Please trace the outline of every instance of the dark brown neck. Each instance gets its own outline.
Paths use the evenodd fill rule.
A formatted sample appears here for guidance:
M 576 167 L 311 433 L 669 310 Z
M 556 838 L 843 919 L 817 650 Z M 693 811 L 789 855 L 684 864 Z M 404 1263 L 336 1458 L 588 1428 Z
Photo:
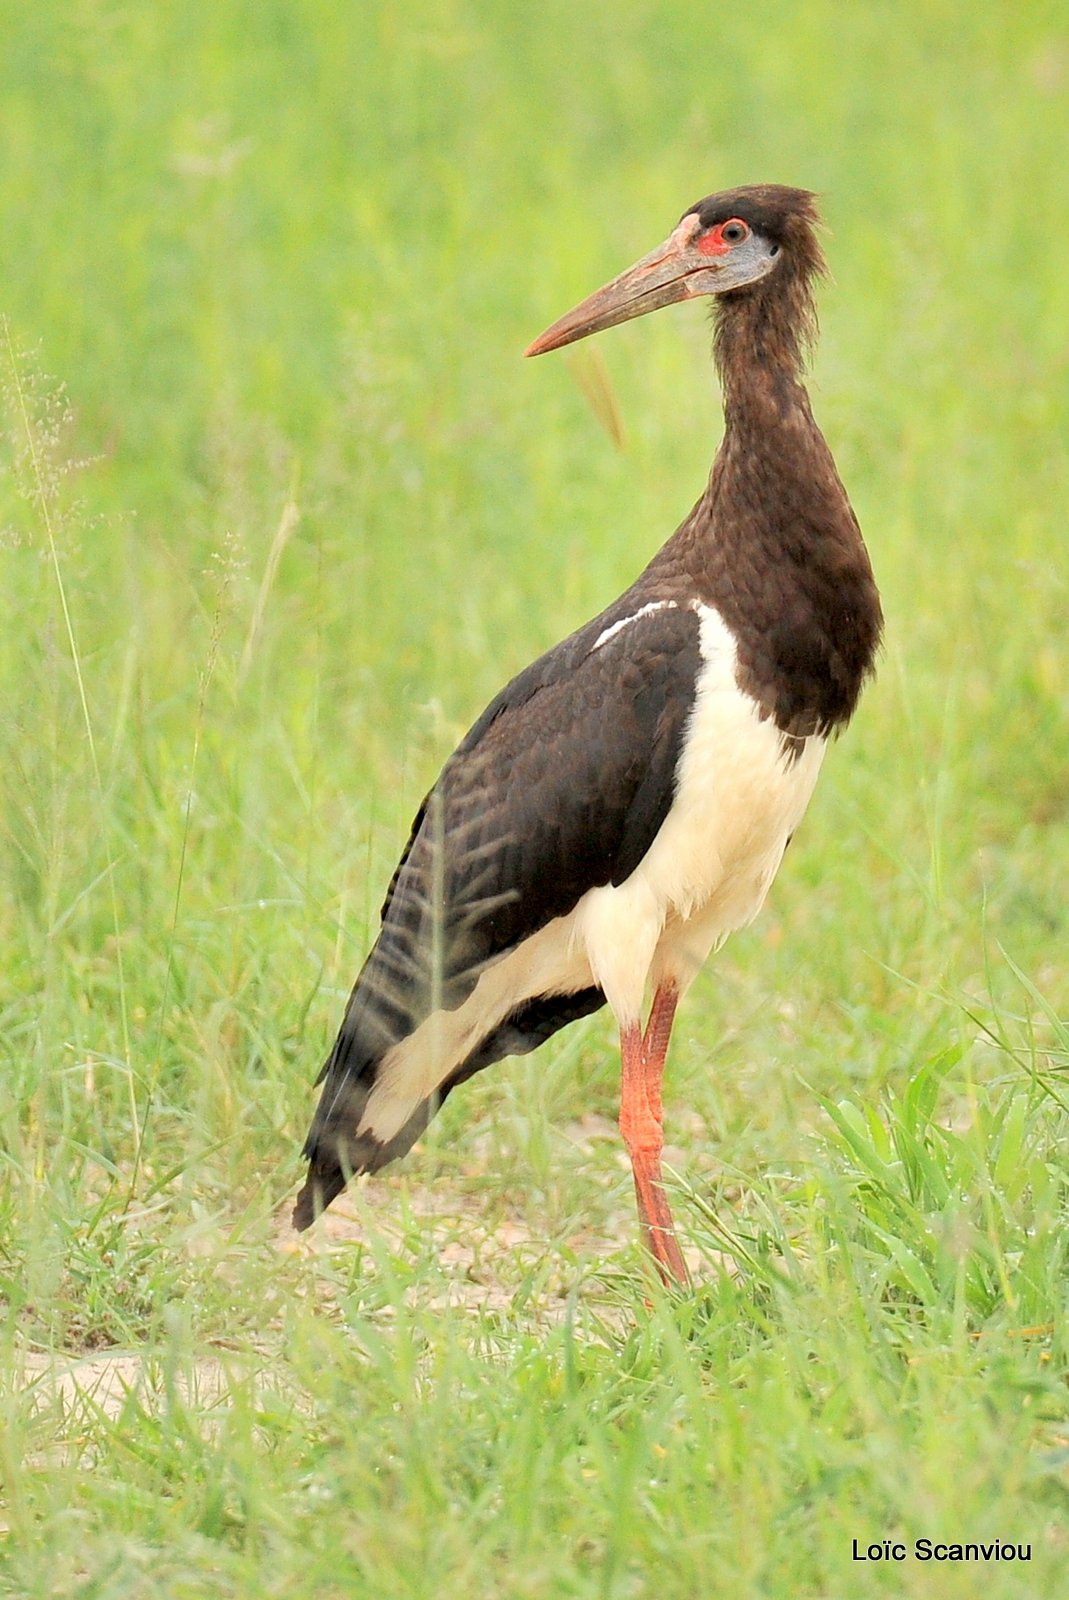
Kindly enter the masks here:
M 848 721 L 874 660 L 883 618 L 864 542 L 826 443 L 816 424 L 801 377 L 803 355 L 815 329 L 807 280 L 780 283 L 777 295 L 765 284 L 723 299 L 718 308 L 715 353 L 724 389 L 725 432 L 705 494 L 678 535 L 679 544 L 668 560 L 682 560 L 701 593 L 722 615 L 738 642 L 740 683 L 790 739 L 831 731 Z
M 714 303 L 715 326 L 714 355 L 724 394 L 725 417 L 729 428 L 734 420 L 741 421 L 756 408 L 765 412 L 770 401 L 780 407 L 805 396 L 801 381 L 805 358 L 816 336 L 816 316 L 812 290 L 812 273 L 784 267 L 782 280 L 777 272 L 751 287 L 727 295 Z
M 771 577 L 785 566 L 819 566 L 825 560 L 839 561 L 848 551 L 866 572 L 868 563 L 860 533 L 826 442 L 815 421 L 802 377 L 804 355 L 815 334 L 815 317 L 808 279 L 795 275 L 772 292 L 767 282 L 725 298 L 716 306 L 715 358 L 723 389 L 725 432 L 712 471 L 705 501 L 717 543 L 735 547 L 740 560 L 758 560 L 767 566 Z

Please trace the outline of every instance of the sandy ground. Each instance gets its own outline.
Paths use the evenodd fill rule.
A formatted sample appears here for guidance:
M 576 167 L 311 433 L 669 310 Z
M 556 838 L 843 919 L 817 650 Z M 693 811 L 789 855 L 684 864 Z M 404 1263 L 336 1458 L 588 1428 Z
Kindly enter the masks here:
M 491 1220 L 470 1193 L 462 1196 L 442 1186 L 392 1185 L 373 1179 L 356 1181 L 306 1235 L 296 1235 L 291 1228 L 289 1203 L 278 1214 L 271 1234 L 280 1255 L 328 1260 L 336 1252 L 362 1243 L 367 1249 L 368 1272 L 374 1272 L 376 1253 L 404 1254 L 406 1233 L 415 1221 L 442 1268 L 419 1291 L 419 1308 L 506 1312 L 513 1304 L 517 1279 L 525 1268 L 534 1268 L 540 1285 L 536 1296 L 526 1299 L 526 1311 L 545 1327 L 561 1321 L 576 1283 L 574 1260 L 516 1218 L 502 1217 L 498 1204 Z M 71 1449 L 79 1434 L 78 1421 L 102 1415 L 114 1421 L 131 1398 L 143 1409 L 162 1412 L 174 1398 L 203 1415 L 224 1405 L 235 1380 L 256 1382 L 260 1371 L 276 1391 L 280 1375 L 277 1350 L 265 1355 L 260 1369 L 254 1352 L 221 1350 L 179 1370 L 166 1370 L 158 1350 L 112 1349 L 81 1353 L 23 1350 L 7 1380 L 32 1394 L 35 1406 L 55 1413 L 55 1449 Z M 587 1228 L 563 1242 L 569 1252 L 593 1263 L 623 1248 L 633 1239 L 637 1226 L 624 1189 L 620 1207 L 603 1220 L 597 1231 Z M 581 1147 L 618 1136 L 615 1124 L 590 1114 L 565 1131 Z M 622 1315 L 612 1296 L 592 1278 L 584 1287 L 584 1297 L 598 1302 L 598 1315 L 609 1325 Z M 315 1287 L 326 1304 L 334 1298 L 328 1274 Z M 699 1266 L 696 1252 L 684 1251 L 693 1270 Z

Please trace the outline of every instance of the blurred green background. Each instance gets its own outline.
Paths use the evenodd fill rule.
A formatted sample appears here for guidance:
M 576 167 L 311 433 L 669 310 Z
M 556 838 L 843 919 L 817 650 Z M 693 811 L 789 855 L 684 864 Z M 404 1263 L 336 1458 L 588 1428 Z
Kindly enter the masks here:
M 984 1572 L 991 1595 L 1056 1593 L 1065 1546 L 1064 1149 L 1069 650 L 1064 542 L 1069 490 L 1069 21 L 1062 3 L 681 4 L 232 2 L 9 4 L 0 9 L 0 562 L 8 622 L 0 633 L 0 1134 L 0 1283 L 5 1311 L 7 1519 L 0 1576 L 14 1594 L 345 1594 L 641 1594 L 655 1569 L 667 1594 L 975 1593 L 960 1577 L 852 1565 L 849 1536 L 966 1527 L 1034 1539 L 1037 1566 Z M 677 1033 L 667 1108 L 702 1293 L 646 1315 L 625 1170 L 583 1119 L 616 1115 L 615 1042 L 601 1017 L 455 1095 L 418 1157 L 374 1185 L 360 1236 L 289 1254 L 284 1220 L 318 1071 L 415 804 L 455 740 L 505 679 L 627 585 L 700 492 L 721 425 L 703 310 L 691 306 L 621 329 L 574 353 L 524 365 L 521 350 L 556 315 L 656 243 L 701 194 L 752 180 L 817 189 L 830 232 L 813 400 L 869 542 L 889 622 L 879 676 L 825 775 L 767 912 L 696 985 Z M 122 1414 L 28 1380 L 95 1350 L 135 1351 L 140 1386 Z M 193 1378 L 220 1347 L 243 1353 L 245 1375 L 199 1402 Z M 814 1370 L 850 1379 L 828 1413 Z M 786 1302 L 769 1250 L 803 1285 Z M 639 1324 L 598 1321 L 604 1293 Z

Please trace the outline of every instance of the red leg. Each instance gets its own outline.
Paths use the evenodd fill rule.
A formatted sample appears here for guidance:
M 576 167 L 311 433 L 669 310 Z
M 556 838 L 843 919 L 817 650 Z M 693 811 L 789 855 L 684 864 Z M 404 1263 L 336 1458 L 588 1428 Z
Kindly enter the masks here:
M 643 1040 L 643 1051 L 646 1067 L 647 1096 L 656 1116 L 658 1123 L 662 1123 L 662 1078 L 672 1028 L 679 997 L 676 987 L 667 983 L 656 989 Z
M 675 1233 L 674 1225 L 664 1188 L 661 1169 L 661 1153 L 663 1145 L 661 1087 L 664 1064 L 677 998 L 674 988 L 666 986 L 657 991 L 644 1037 L 636 1023 L 621 1030 L 622 1076 L 620 1127 L 632 1166 L 640 1221 L 644 1238 L 665 1283 L 685 1284 L 689 1279 Z

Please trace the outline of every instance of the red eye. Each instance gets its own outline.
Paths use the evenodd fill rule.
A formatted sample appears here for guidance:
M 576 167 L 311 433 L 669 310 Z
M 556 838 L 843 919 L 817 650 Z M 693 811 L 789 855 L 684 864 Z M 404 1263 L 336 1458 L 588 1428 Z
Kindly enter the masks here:
M 737 218 L 733 218 L 708 230 L 698 242 L 697 248 L 701 253 L 718 256 L 725 255 L 733 247 L 746 240 L 750 234 L 750 229 L 745 222 Z

